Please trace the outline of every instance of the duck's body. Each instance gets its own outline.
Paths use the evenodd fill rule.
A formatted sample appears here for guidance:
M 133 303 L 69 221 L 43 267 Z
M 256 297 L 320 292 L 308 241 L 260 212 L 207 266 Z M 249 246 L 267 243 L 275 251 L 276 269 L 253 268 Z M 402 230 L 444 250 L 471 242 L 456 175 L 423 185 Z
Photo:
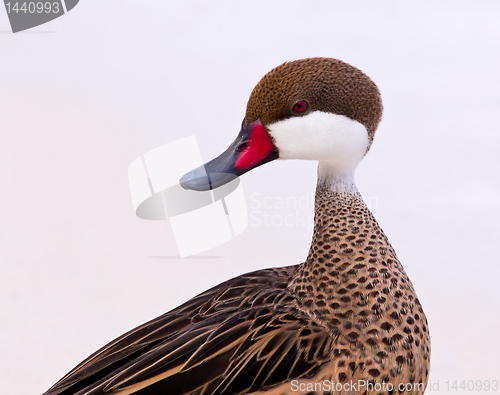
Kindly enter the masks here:
M 426 319 L 413 287 L 388 240 L 357 191 L 352 178 L 354 169 L 369 147 L 381 113 L 369 115 L 366 108 L 379 99 L 376 88 L 372 96 L 360 94 L 357 101 L 369 100 L 363 109 L 352 112 L 352 96 L 347 92 L 339 103 L 319 109 L 313 92 L 324 95 L 316 85 L 313 90 L 291 88 L 293 109 L 302 114 L 304 106 L 313 110 L 300 118 L 281 114 L 276 108 L 276 101 L 285 100 L 278 90 L 265 88 L 281 74 L 279 67 L 268 74 L 257 86 L 250 99 L 245 123 L 237 140 L 225 154 L 206 165 L 209 180 L 199 181 L 199 170 L 184 178 L 182 184 L 191 189 L 204 189 L 227 181 L 228 159 L 236 162 L 234 173 L 240 174 L 277 157 L 289 157 L 320 160 L 319 181 L 316 193 L 314 234 L 307 260 L 299 265 L 257 271 L 231 279 L 203 293 L 176 309 L 125 334 L 84 361 L 49 390 L 46 394 L 83 395 L 111 394 L 168 395 L 263 394 L 423 394 L 428 379 L 430 354 L 430 341 Z M 319 64 L 341 74 L 339 67 L 356 78 L 359 71 L 339 61 L 317 58 L 280 65 L 289 85 L 296 85 L 299 78 L 292 73 L 316 79 L 306 67 L 317 70 Z M 321 136 L 322 148 L 311 154 L 310 140 L 299 134 L 312 128 Z M 293 141 L 286 141 L 286 133 L 294 136 Z M 335 136 L 335 143 L 329 140 L 329 132 Z M 219 169 L 221 159 L 225 161 L 223 171 Z M 327 78 L 329 85 L 340 83 Z M 263 90 L 268 101 L 262 99 Z M 337 110 L 349 105 L 348 110 Z M 332 151 L 335 158 L 328 160 Z M 258 106 L 273 110 L 267 112 Z

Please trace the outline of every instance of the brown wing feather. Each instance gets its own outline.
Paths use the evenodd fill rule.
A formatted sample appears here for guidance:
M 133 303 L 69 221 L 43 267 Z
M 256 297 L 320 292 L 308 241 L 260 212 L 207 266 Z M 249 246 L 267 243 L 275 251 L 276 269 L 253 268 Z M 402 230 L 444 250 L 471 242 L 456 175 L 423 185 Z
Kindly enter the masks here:
M 237 277 L 208 290 L 175 309 L 123 335 L 89 357 L 65 376 L 43 395 L 96 395 L 110 393 L 149 395 L 162 393 L 177 394 L 224 395 L 245 393 L 309 374 L 329 359 L 332 335 L 317 325 L 305 314 L 293 308 L 292 297 L 285 293 L 286 283 L 297 266 L 262 270 Z

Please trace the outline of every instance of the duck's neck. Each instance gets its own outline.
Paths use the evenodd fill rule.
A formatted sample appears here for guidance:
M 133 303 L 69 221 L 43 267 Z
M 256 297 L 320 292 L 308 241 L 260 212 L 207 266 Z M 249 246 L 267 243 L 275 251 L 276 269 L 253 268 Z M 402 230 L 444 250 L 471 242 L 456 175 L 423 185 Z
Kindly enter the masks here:
M 350 164 L 346 167 L 341 166 L 326 162 L 320 162 L 318 166 L 318 186 L 335 193 L 359 193 L 354 181 L 354 177 L 355 165 Z
M 379 274 L 392 270 L 396 270 L 406 277 L 394 251 L 353 183 L 349 183 L 349 178 L 344 177 L 332 183 L 330 179 L 323 177 L 320 169 L 315 201 L 315 222 L 312 243 L 307 259 L 298 269 L 289 287 L 303 306 L 317 315 L 331 315 L 337 306 L 345 306 L 348 311 L 348 306 L 363 301 L 374 290 L 381 291 L 386 281 L 380 281 Z
M 319 178 L 316 190 L 315 203 L 314 228 L 311 246 L 306 260 L 301 266 L 296 276 L 308 282 L 321 283 L 322 274 L 327 274 L 330 282 L 334 278 L 342 276 L 343 272 L 349 271 L 356 261 L 364 263 L 374 248 L 379 249 L 381 231 L 376 221 L 366 205 L 354 184 L 349 184 L 346 179 L 342 179 L 340 183 L 325 183 Z

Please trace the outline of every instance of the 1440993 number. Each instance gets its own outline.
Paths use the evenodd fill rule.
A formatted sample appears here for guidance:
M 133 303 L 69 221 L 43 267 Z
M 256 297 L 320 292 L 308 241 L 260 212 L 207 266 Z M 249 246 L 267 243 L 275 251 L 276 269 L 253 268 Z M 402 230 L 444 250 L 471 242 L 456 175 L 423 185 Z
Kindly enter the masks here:
M 492 381 L 486 380 L 469 380 L 460 382 L 456 380 L 452 382 L 450 381 L 446 381 L 447 391 L 466 391 L 470 392 L 487 391 L 498 391 L 499 388 L 497 379 Z
M 13 5 L 9 2 L 10 3 L 6 3 L 7 12 L 9 13 L 13 12 L 18 13 L 60 13 L 60 6 L 58 2 L 36 2 L 12 3 Z

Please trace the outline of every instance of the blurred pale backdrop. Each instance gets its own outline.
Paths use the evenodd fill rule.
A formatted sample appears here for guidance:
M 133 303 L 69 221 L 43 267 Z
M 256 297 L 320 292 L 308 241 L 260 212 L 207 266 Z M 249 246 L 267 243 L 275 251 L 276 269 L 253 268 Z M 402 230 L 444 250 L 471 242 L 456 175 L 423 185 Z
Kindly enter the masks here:
M 210 1 L 174 1 L 84 0 L 67 15 L 23 33 L 10 34 L 6 13 L 0 12 L 0 390 L 5 394 L 40 394 L 92 352 L 124 332 L 171 309 L 200 292 L 235 275 L 260 268 L 300 263 L 307 255 L 311 234 L 312 201 L 316 178 L 315 162 L 273 162 L 242 177 L 251 225 L 234 241 L 189 259 L 179 259 L 169 223 L 143 221 L 134 216 L 127 178 L 128 165 L 143 153 L 178 138 L 196 134 L 204 160 L 220 154 L 237 135 L 250 91 L 263 74 L 284 61 L 313 56 L 337 57 L 360 68 L 373 78 L 382 91 L 386 111 L 371 151 L 357 170 L 357 183 L 408 272 L 428 316 L 433 345 L 431 383 L 439 383 L 439 393 L 447 393 L 446 380 L 500 380 L 499 344 L 500 318 L 498 238 L 500 218 L 499 201 L 500 3 L 496 1 Z M 427 393 L 438 393 L 435 385 Z

